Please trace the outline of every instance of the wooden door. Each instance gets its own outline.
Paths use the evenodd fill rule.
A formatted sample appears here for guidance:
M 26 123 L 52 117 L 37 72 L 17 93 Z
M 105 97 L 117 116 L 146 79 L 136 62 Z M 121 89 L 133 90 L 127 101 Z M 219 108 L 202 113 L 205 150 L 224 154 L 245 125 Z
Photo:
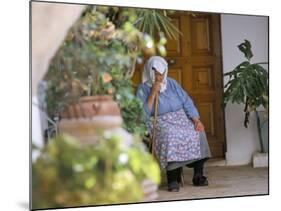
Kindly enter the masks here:
M 215 14 L 201 13 L 197 13 L 189 14 L 185 12 L 179 12 L 172 15 L 171 17 L 174 24 L 181 32 L 182 34 L 178 40 L 168 40 L 166 47 L 167 51 L 166 59 L 169 64 L 169 70 L 168 75 L 178 81 L 178 82 L 187 92 L 193 100 L 200 114 L 200 118 L 204 125 L 210 147 L 213 157 L 223 157 L 225 150 L 225 141 L 224 118 L 223 110 L 221 106 L 222 100 L 222 79 L 221 56 L 220 23 L 219 15 Z M 134 84 L 139 84 L 141 80 L 141 74 L 142 68 L 138 68 L 133 77 Z

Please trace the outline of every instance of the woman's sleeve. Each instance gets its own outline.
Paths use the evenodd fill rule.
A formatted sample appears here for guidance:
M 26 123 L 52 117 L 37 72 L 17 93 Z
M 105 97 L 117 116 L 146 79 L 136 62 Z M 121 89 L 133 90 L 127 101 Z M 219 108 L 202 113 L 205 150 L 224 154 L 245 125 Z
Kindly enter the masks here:
M 176 81 L 173 80 L 173 84 L 180 99 L 183 105 L 183 108 L 187 116 L 191 118 L 195 118 L 199 119 L 200 117 L 200 116 L 197 109 L 194 104 L 192 100 L 189 96 Z
M 136 96 L 141 100 L 143 104 L 144 110 L 148 117 L 152 116 L 151 115 L 151 110 L 149 109 L 147 101 L 149 93 L 147 90 L 146 91 L 144 87 L 141 83 L 141 85 L 139 85 L 137 91 Z

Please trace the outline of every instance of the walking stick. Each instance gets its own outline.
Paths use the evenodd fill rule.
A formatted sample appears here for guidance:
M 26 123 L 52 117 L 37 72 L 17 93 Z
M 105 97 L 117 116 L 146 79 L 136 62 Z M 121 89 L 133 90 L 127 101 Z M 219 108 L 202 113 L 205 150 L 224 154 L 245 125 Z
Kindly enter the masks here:
M 151 146 L 152 154 L 156 159 L 155 152 L 155 145 L 156 129 L 157 120 L 158 110 L 158 93 L 157 91 L 155 98 L 154 111 L 154 115 L 153 128 L 152 141 Z

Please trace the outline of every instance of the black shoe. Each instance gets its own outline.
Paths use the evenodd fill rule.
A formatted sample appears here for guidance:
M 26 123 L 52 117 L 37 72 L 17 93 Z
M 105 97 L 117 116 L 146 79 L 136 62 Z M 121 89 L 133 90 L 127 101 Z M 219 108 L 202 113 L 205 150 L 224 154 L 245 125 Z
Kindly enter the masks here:
M 177 181 L 173 181 L 173 182 L 168 183 L 168 191 L 171 192 L 179 192 L 180 186 L 179 188 L 179 183 Z
M 208 184 L 208 180 L 207 177 L 206 177 L 202 175 L 196 175 L 194 176 L 192 181 L 194 186 L 208 186 L 209 182 Z
M 176 169 L 167 171 L 167 179 L 168 187 L 168 191 L 177 192 L 178 192 L 180 187 L 179 186 L 179 181 L 178 183 L 180 168 Z

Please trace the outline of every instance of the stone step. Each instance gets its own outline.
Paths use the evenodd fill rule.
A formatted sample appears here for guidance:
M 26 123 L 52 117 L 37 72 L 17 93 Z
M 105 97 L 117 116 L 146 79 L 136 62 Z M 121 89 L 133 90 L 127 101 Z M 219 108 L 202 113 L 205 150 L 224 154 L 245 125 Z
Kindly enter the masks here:
M 211 159 L 210 158 L 207 162 L 206 160 L 205 167 L 216 166 L 226 166 L 226 160 L 223 158 L 215 158 Z

